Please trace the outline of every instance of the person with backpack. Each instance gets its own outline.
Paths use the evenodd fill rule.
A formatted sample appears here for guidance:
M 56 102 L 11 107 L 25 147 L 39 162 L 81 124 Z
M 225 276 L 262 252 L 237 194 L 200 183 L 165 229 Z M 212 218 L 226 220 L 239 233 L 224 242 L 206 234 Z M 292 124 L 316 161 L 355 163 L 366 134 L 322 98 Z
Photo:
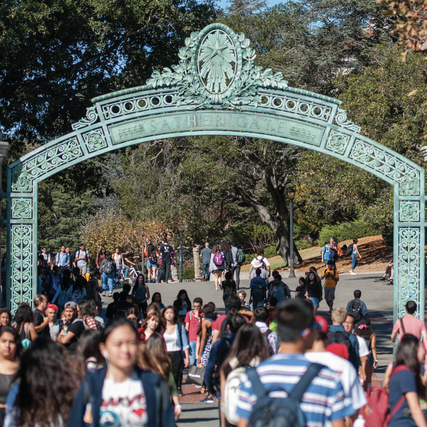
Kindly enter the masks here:
M 321 249 L 322 263 L 326 266 L 329 260 L 333 261 L 333 257 L 335 254 L 331 252 L 330 245 L 331 244 L 327 241 L 326 241 L 322 250 Z
M 378 367 L 378 363 L 376 345 L 376 335 L 372 330 L 371 321 L 366 317 L 362 317 L 356 324 L 354 330 L 354 334 L 358 340 L 359 347 L 360 367 L 360 377 L 364 382 L 363 387 L 366 392 L 369 397 L 372 390 L 372 382 L 373 370 Z
M 202 271 L 203 277 L 202 275 L 202 280 L 209 281 L 210 279 L 210 272 L 209 274 L 210 266 L 210 262 L 211 258 L 212 250 L 209 246 L 209 242 L 205 242 L 205 247 L 201 250 L 200 255 L 202 259 Z
M 221 244 L 221 250 L 224 256 L 225 264 L 225 271 L 229 271 L 231 270 L 233 261 L 231 248 L 228 242 L 227 241 L 223 241 Z
M 407 334 L 411 334 L 415 336 L 419 339 L 423 338 L 422 339 L 424 343 L 427 343 L 427 336 L 426 327 L 424 321 L 419 319 L 415 317 L 417 306 L 416 302 L 412 301 L 407 301 L 405 305 L 406 316 L 399 319 L 395 322 L 391 336 L 391 340 L 393 343 L 398 335 L 399 343 L 403 335 Z
M 420 399 L 425 399 L 426 393 L 426 387 L 421 378 L 421 367 L 424 360 L 420 363 L 419 353 L 425 355 L 425 351 L 422 343 L 413 335 L 408 334 L 404 335 L 398 346 L 396 354 L 396 359 L 389 385 L 389 395 L 390 413 L 393 414 L 388 425 L 390 427 L 407 427 L 411 426 L 426 427 L 427 423 L 420 405 Z
M 227 356 L 238 331 L 246 322 L 245 318 L 239 313 L 228 315 L 227 322 L 227 328 L 229 333 L 213 344 L 208 362 L 205 368 L 204 380 L 206 385 L 207 390 L 210 395 L 216 395 L 219 400 L 221 400 L 220 389 L 220 377 L 219 370 Z M 204 402 L 207 403 L 214 403 L 212 402 Z
M 260 275 L 267 280 L 267 281 L 271 274 L 271 269 L 270 264 L 267 258 L 264 257 L 264 253 L 263 251 L 259 251 L 257 255 L 251 262 L 251 264 L 249 274 L 249 279 L 253 278 L 255 276 L 255 272 L 257 268 L 261 268 L 264 272 Z
M 145 278 L 143 274 L 138 274 L 132 291 L 132 295 L 135 299 L 137 303 L 139 308 L 143 314 L 144 319 L 145 318 L 148 304 L 147 301 L 150 297 L 150 292 L 149 288 L 145 282 Z
M 348 313 L 354 316 L 356 322 L 359 322 L 362 318 L 367 316 L 368 312 L 366 305 L 363 301 L 360 300 L 362 294 L 360 290 L 355 290 L 353 294 L 354 294 L 354 299 L 348 302 L 347 306 L 346 308 Z
M 59 274 L 63 274 L 62 273 L 65 269 L 70 268 L 70 255 L 66 253 L 65 246 L 66 245 L 62 245 L 60 249 L 60 252 L 57 253 L 55 259 L 55 264 L 59 269 Z
M 277 298 L 279 304 L 285 300 L 291 298 L 290 290 L 288 286 L 282 281 L 282 278 L 280 274 L 276 274 L 274 277 L 274 280 L 270 283 L 269 287 L 269 291 L 268 296 L 270 300 L 273 297 Z
M 115 279 L 118 283 L 120 281 L 120 277 L 123 270 L 124 272 L 124 265 L 123 256 L 120 251 L 120 247 L 116 247 L 115 250 L 114 254 L 112 254 L 112 259 L 115 264 Z M 100 269 L 101 265 L 99 268 Z
M 193 301 L 193 310 L 188 311 L 185 317 L 185 328 L 188 333 L 189 338 L 190 352 L 190 365 L 197 365 L 196 351 L 197 343 L 197 332 L 199 328 L 201 318 L 200 314 L 203 306 L 203 301 L 200 297 L 196 297 Z
M 102 262 L 99 270 L 102 275 L 102 288 L 103 292 L 102 295 L 104 296 L 106 295 L 107 285 L 109 290 L 109 297 L 113 296 L 112 295 L 113 289 L 113 282 L 115 271 L 115 264 L 112 259 L 112 255 L 111 252 L 107 252 L 106 257 Z
M 18 307 L 15 313 L 14 320 L 14 327 L 17 331 L 19 335 L 22 344 L 25 349 L 29 347 L 29 346 L 38 336 L 34 326 L 34 316 L 30 306 L 26 303 L 21 303 Z
M 313 363 L 319 363 L 326 366 L 333 371 L 338 373 L 343 389 L 345 396 L 351 400 L 354 411 L 357 411 L 367 403 L 366 395 L 359 381 L 358 375 L 352 364 L 344 357 L 334 354 L 328 350 L 334 347 L 327 347 L 328 343 L 328 331 L 329 327 L 326 319 L 320 316 L 315 316 L 316 321 L 321 327 L 317 334 L 313 344 L 313 347 L 304 354 L 307 359 Z M 347 347 L 343 344 L 331 344 L 331 346 L 343 346 L 343 350 L 348 354 Z M 347 419 L 347 425 L 353 425 Z
M 222 274 L 225 269 L 225 262 L 224 255 L 219 245 L 214 245 L 211 256 L 210 262 L 209 271 L 214 274 L 215 284 L 215 291 L 219 291 L 219 287 L 221 283 L 222 279 Z
M 265 340 L 258 328 L 252 324 L 245 324 L 240 327 L 232 344 L 228 354 L 220 369 L 220 390 L 221 400 L 220 404 L 221 426 L 237 426 L 239 419 L 236 413 L 237 409 L 237 403 L 243 374 L 249 366 L 256 367 L 263 361 L 270 357 Z
M 347 255 L 351 255 L 352 259 L 352 267 L 350 273 L 352 275 L 358 274 L 354 272 L 354 271 L 358 263 L 357 259 L 358 255 L 361 260 L 362 257 L 358 250 L 358 240 L 356 237 L 354 240 L 353 238 L 353 243 L 348 246 L 347 251 Z
M 339 274 L 335 266 L 335 263 L 329 260 L 327 266 L 324 270 L 320 278 L 324 280 L 324 291 L 325 299 L 328 305 L 329 309 L 329 313 L 331 313 L 333 309 L 333 304 L 335 297 L 335 291 L 337 284 L 339 280 Z
M 254 310 L 255 324 L 262 334 L 265 339 L 269 352 L 270 356 L 276 354 L 278 349 L 278 338 L 276 333 L 269 329 L 269 326 L 267 325 L 267 321 L 269 318 L 270 314 L 267 308 L 263 307 L 259 307 Z
M 75 398 L 68 423 L 69 427 L 83 427 L 89 425 L 96 427 L 108 425 L 113 421 L 115 425 L 126 426 L 165 427 L 175 427 L 174 412 L 170 399 L 167 384 L 162 378 L 150 371 L 143 371 L 138 366 L 138 345 L 137 332 L 131 323 L 126 319 L 118 319 L 106 327 L 102 334 L 100 348 L 102 354 L 107 362 L 106 367 L 88 373 Z
M 266 301 L 267 285 L 266 280 L 261 277 L 261 270 L 259 267 L 256 271 L 256 277 L 253 278 L 250 283 L 251 294 L 249 302 L 253 306 L 253 310 L 257 309 L 256 308 L 264 305 Z
M 329 336 L 329 344 L 339 343 L 340 344 L 345 344 L 349 353 L 349 360 L 353 365 L 357 372 L 359 372 L 359 367 L 360 363 L 359 356 L 359 347 L 357 338 L 352 333 L 354 326 L 354 318 L 348 315 L 347 311 L 343 308 L 337 308 L 333 310 L 331 317 L 332 321 L 332 325 L 329 329 L 328 338 Z
M 343 388 L 337 373 L 320 364 L 313 364 L 304 357 L 304 353 L 311 348 L 320 325 L 316 321 L 311 307 L 301 299 L 288 299 L 277 308 L 276 316 L 281 344 L 277 354 L 262 362 L 255 368 L 249 368 L 243 375 L 237 405 L 237 415 L 239 419 L 239 427 L 256 426 L 270 427 L 274 426 L 289 427 L 306 427 L 321 426 L 330 424 L 334 427 L 343 427 L 345 417 L 353 415 L 354 411 L 350 400 L 344 398 Z M 270 393 L 277 390 L 281 392 Z
M 76 251 L 75 256 L 74 262 L 76 267 L 78 267 L 81 275 L 85 276 L 88 268 L 90 265 L 90 261 L 89 252 L 85 249 L 85 245 L 81 244 L 78 251 Z

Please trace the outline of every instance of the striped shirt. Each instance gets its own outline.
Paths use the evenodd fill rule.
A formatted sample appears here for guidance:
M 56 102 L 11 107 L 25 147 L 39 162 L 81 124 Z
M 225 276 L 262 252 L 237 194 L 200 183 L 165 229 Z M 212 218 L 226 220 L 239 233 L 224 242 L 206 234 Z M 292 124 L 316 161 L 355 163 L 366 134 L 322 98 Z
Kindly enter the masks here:
M 307 427 L 320 427 L 341 419 L 354 414 L 350 399 L 345 397 L 342 385 L 338 378 L 338 374 L 325 367 L 314 379 L 304 394 L 301 402 L 300 407 L 305 416 Z M 279 353 L 261 363 L 257 368 L 257 372 L 265 388 L 270 391 L 270 397 L 281 397 L 285 398 L 306 371 L 311 362 L 306 359 L 302 354 L 287 354 Z M 247 376 L 243 374 L 241 387 L 237 407 L 237 415 L 241 418 L 248 420 L 257 398 L 252 389 L 252 385 Z

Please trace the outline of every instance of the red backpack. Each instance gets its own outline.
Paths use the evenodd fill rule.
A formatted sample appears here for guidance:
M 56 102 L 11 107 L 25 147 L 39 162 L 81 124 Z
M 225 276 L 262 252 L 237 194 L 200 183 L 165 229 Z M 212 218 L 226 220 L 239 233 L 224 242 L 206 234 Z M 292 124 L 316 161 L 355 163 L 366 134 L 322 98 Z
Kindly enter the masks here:
M 373 392 L 368 399 L 367 403 L 360 411 L 360 413 L 363 417 L 365 421 L 365 427 L 387 427 L 393 417 L 399 409 L 405 400 L 405 396 L 403 395 L 398 402 L 391 413 L 389 413 L 389 396 L 387 390 L 384 388 L 380 388 Z M 397 373 L 406 370 L 410 371 L 408 367 L 401 365 L 393 369 L 390 379 Z

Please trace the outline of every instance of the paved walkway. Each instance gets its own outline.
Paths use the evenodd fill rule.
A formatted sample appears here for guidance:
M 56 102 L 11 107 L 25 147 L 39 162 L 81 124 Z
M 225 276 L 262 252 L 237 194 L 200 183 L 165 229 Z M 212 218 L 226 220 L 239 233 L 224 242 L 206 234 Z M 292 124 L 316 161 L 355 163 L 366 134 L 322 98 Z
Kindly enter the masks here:
M 357 275 L 341 275 L 336 292 L 336 298 L 334 307 L 346 307 L 347 303 L 353 298 L 353 291 L 358 288 L 362 293 L 362 300 L 366 303 L 371 321 L 373 325 L 373 329 L 377 336 L 377 347 L 379 366 L 374 375 L 373 382 L 375 387 L 380 386 L 387 366 L 392 360 L 392 345 L 390 338 L 392 328 L 393 306 L 393 287 L 385 284 L 385 282 L 379 281 L 381 274 L 370 273 Z M 173 304 L 180 289 L 186 289 L 191 300 L 197 297 L 201 297 L 205 303 L 212 301 L 216 306 L 218 311 L 223 311 L 222 292 L 216 292 L 213 282 L 176 282 L 172 283 L 149 284 L 151 294 L 157 291 L 161 293 L 163 302 L 166 306 Z M 184 395 L 181 399 L 183 408 L 183 413 L 178 423 L 179 427 L 192 422 L 203 423 L 203 427 L 218 427 L 218 404 L 200 404 L 199 402 L 202 398 L 200 390 L 190 385 L 183 385 Z M 327 313 L 328 307 L 322 300 L 318 314 L 324 316 L 330 323 L 330 317 Z M 291 290 L 296 288 L 299 277 L 290 279 L 284 278 Z M 248 293 L 249 281 L 244 279 L 241 283 L 241 289 L 245 289 Z M 102 298 L 107 303 L 111 302 L 111 298 Z

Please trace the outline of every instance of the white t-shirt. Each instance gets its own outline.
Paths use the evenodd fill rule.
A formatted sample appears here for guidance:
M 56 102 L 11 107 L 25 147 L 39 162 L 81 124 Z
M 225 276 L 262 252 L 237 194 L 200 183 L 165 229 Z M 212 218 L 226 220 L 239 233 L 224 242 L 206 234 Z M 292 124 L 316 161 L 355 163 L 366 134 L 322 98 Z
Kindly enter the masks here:
M 141 427 L 147 425 L 148 417 L 146 407 L 146 399 L 142 384 L 135 372 L 132 377 L 123 382 L 117 383 L 111 378 L 105 378 L 102 391 L 102 401 L 100 411 L 99 423 L 100 427 L 113 425 L 123 427 Z
M 356 371 L 353 365 L 348 361 L 332 353 L 326 351 L 324 352 L 308 352 L 303 355 L 313 363 L 319 363 L 338 373 L 346 398 L 349 398 L 355 412 L 367 403 L 366 395 L 361 385 Z
M 262 261 L 267 268 L 268 266 L 269 268 L 270 264 L 267 258 L 260 256 L 258 256 L 252 260 L 251 263 L 255 269 L 255 263 L 258 259 L 258 261 Z
M 359 346 L 359 357 L 361 357 L 368 356 L 370 353 L 370 351 L 366 342 L 362 337 L 358 336 L 356 336 Z
M 75 255 L 76 258 L 86 257 L 82 260 L 77 261 L 77 266 L 85 266 L 87 265 L 87 261 L 86 261 L 89 256 L 89 254 L 87 250 L 82 250 L 84 251 L 78 250 Z
M 179 351 L 181 350 L 178 344 L 178 339 L 176 331 L 172 334 L 168 334 L 164 331 L 164 337 L 166 345 L 167 351 L 168 352 L 174 352 Z M 177 327 L 179 326 L 174 326 Z

